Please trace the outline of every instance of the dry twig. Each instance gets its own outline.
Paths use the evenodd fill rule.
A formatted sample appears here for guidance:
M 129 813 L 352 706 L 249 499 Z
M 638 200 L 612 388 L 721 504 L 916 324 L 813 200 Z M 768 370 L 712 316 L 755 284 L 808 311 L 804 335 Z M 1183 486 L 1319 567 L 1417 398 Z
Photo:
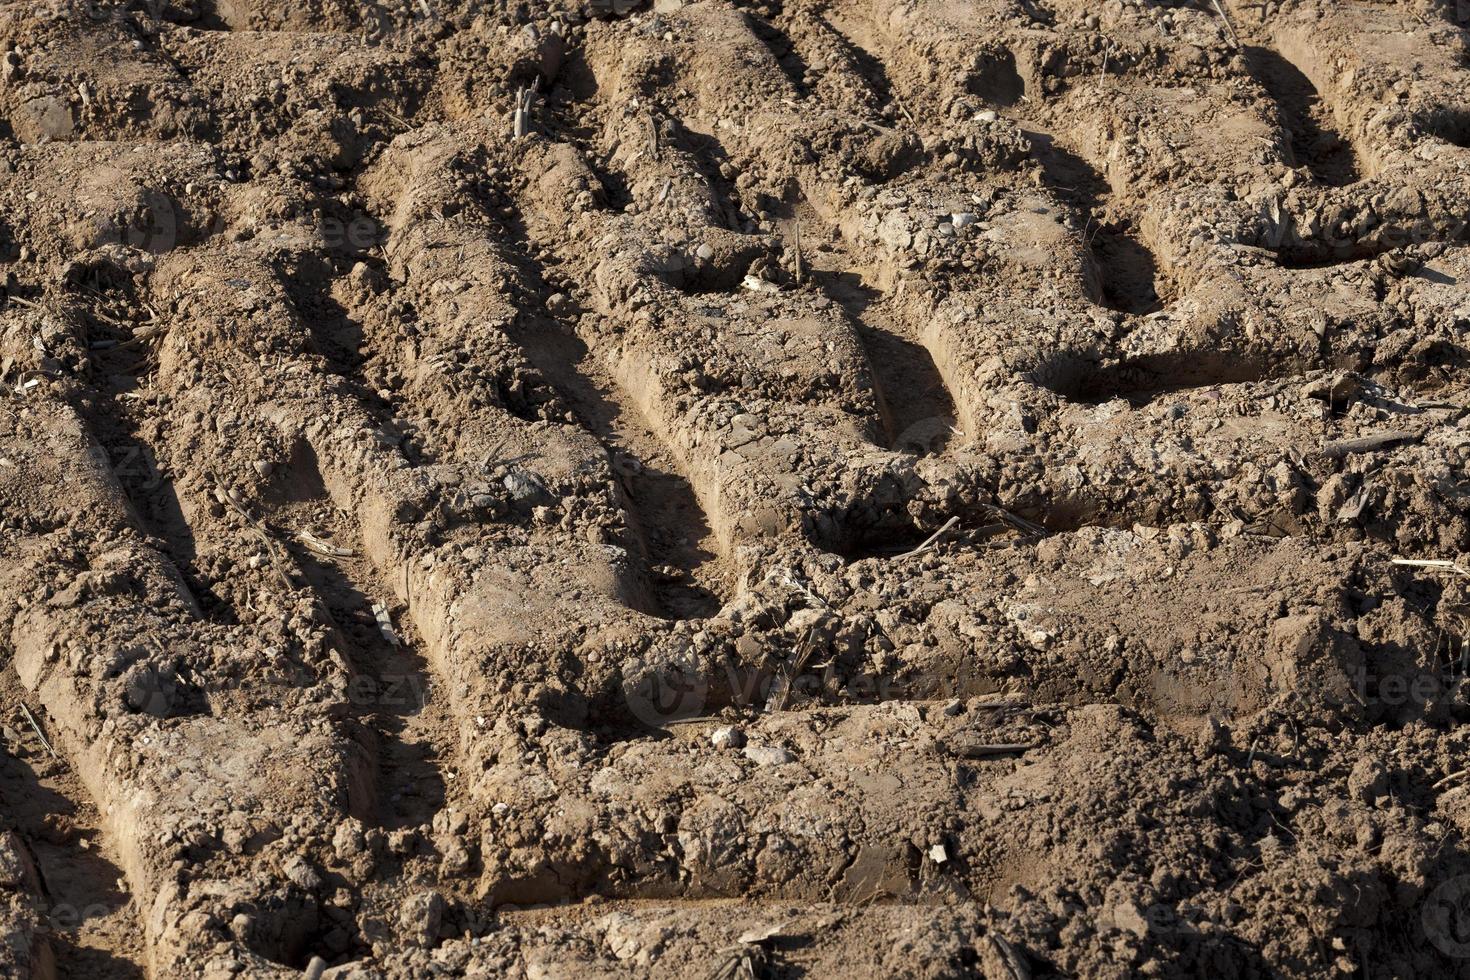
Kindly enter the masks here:
M 992 933 L 989 937 L 993 945 L 1015 980 L 1031 980 L 1031 972 L 1024 958 L 1014 944 L 999 935 Z
M 932 547 L 958 523 L 959 517 L 951 517 L 947 522 L 915 548 L 899 557 L 906 558 L 919 554 Z
M 795 656 L 786 671 L 777 677 L 766 705 L 766 712 L 783 711 L 789 698 L 792 683 L 805 667 L 818 645 L 815 630 L 809 629 L 798 643 L 795 652 Z
M 803 280 L 803 267 L 801 245 L 801 225 L 798 219 L 794 225 L 794 263 L 795 281 L 799 286 Z
M 756 980 L 764 972 L 769 960 L 769 954 L 761 945 L 741 944 L 722 951 L 721 958 L 709 975 L 709 980 Z
M 350 557 L 355 554 L 352 550 L 334 545 L 304 530 L 297 533 L 296 538 L 311 551 L 324 556 L 333 557 Z
M 20 709 L 44 747 L 53 758 L 59 760 L 60 757 L 44 733 L 36 718 L 24 703 L 20 703 Z
M 1391 560 L 1391 564 L 1397 566 L 1422 568 L 1431 570 L 1448 571 L 1463 577 L 1470 577 L 1470 570 L 1456 561 L 1446 560 L 1416 560 L 1395 558 Z
M 1231 39 L 1233 47 L 1237 48 L 1241 47 L 1239 38 L 1231 21 L 1223 5 L 1220 0 L 1213 0 L 1213 6 L 1221 18 L 1225 25 Z
M 1459 780 L 1470 774 L 1470 770 L 1462 770 L 1452 773 L 1432 784 L 1431 788 L 1436 790 L 1441 789 L 1451 783 Z
M 539 86 L 539 76 L 535 83 L 529 88 L 521 88 L 517 90 L 513 127 L 513 137 L 518 139 L 524 136 L 529 132 L 530 124 L 530 115 L 536 92 Z

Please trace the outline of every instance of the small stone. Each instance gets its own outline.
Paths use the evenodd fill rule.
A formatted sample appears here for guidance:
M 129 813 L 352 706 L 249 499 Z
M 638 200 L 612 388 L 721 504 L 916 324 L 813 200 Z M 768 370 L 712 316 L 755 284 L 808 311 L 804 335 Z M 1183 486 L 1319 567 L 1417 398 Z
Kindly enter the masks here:
M 466 875 L 470 870 L 473 862 L 473 858 L 467 847 L 456 839 L 451 843 L 447 844 L 442 847 L 441 873 L 447 877 L 460 877 Z
M 618 960 L 634 959 L 643 949 L 639 934 L 638 922 L 632 916 L 622 913 L 613 913 L 604 920 L 606 930 L 605 937 L 608 948 Z
M 54 139 L 68 139 L 74 134 L 75 124 L 71 109 L 64 100 L 55 96 L 43 96 L 24 103 L 22 109 L 28 120 L 31 135 L 48 137 Z
M 747 745 L 744 749 L 744 755 L 751 761 L 760 766 L 773 766 L 786 764 L 793 761 L 793 757 L 784 747 L 772 745 Z
M 268 478 L 274 471 L 275 467 L 272 462 L 264 460 L 256 460 L 251 464 L 261 478 Z
M 323 883 L 321 876 L 305 859 L 298 855 L 294 855 L 286 861 L 283 867 L 283 871 L 287 878 L 302 888 L 308 891 L 314 891 L 320 888 Z
M 948 855 L 944 844 L 936 844 L 929 848 L 928 855 L 933 862 L 937 864 L 942 864 L 948 861 Z
M 746 739 L 740 728 L 733 726 L 724 726 L 714 730 L 711 734 L 710 739 L 713 746 L 721 750 L 740 748 L 745 744 Z
M 432 945 L 438 934 L 445 908 L 445 900 L 436 892 L 422 892 L 407 899 L 400 908 L 399 924 L 406 938 L 414 944 L 427 947 Z
M 360 828 L 355 821 L 349 821 L 338 825 L 333 838 L 333 844 L 334 852 L 340 860 L 348 860 L 365 850 L 366 844 Z
M 513 471 L 504 477 L 503 484 L 510 493 L 513 499 L 521 503 L 539 502 L 549 500 L 550 494 L 545 485 L 537 475 L 522 471 Z
M 703 243 L 696 249 L 696 256 L 703 261 L 710 261 L 714 256 L 714 249 L 707 243 Z
M 896 209 L 888 211 L 878 226 L 878 239 L 895 251 L 901 251 L 910 247 L 913 240 L 912 232 L 909 226 L 907 213 L 902 210 Z
M 975 214 L 970 212 L 957 212 L 950 215 L 950 223 L 955 230 L 959 230 L 977 222 L 979 217 Z

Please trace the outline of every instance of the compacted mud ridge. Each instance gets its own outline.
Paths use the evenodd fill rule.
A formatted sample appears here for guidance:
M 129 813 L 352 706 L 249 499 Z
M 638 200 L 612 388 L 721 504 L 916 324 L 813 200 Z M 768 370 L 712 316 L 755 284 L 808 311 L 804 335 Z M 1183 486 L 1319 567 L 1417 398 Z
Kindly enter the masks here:
M 1470 8 L 1450 0 L 552 0 L 5 0 L 0 23 L 0 974 L 18 977 L 1321 977 L 1470 976 L 1470 369 Z

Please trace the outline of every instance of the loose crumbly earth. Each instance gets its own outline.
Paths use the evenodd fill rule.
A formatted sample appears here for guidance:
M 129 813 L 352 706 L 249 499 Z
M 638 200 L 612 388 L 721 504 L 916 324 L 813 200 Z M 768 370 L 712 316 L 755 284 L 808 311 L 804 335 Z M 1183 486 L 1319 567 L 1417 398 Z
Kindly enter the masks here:
M 18 977 L 1252 977 L 1470 976 L 1470 594 L 1470 372 L 1470 8 L 1453 0 L 594 0 L 6 0 L 0 4 L 0 974 Z

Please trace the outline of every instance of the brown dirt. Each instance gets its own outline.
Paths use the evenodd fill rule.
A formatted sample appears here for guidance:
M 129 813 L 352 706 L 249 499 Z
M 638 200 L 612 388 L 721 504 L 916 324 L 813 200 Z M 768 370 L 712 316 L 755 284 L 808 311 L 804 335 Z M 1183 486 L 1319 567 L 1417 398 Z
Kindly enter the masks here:
M 1469 715 L 1470 289 L 1470 11 L 1448 0 L 1276 0 L 1263 4 L 1126 0 L 607 0 L 520 5 L 490 0 L 56 0 L 0 6 L 0 974 L 21 977 L 795 977 L 1470 977 Z

